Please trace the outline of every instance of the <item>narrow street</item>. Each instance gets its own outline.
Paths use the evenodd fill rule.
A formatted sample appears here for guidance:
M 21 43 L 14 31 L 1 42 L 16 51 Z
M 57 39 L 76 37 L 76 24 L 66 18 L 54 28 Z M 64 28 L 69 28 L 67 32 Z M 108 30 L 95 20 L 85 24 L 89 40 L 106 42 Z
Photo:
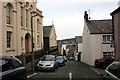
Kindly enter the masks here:
M 35 72 L 35 75 L 29 77 L 28 80 L 49 80 L 47 79 L 52 80 L 60 80 L 58 79 L 63 80 L 91 80 L 89 79 L 94 80 L 102 80 L 102 76 L 101 76 L 96 73 L 87 65 L 83 63 L 74 61 L 68 61 L 64 67 L 59 67 L 58 70 L 57 68 L 55 72 L 45 71 L 41 71 L 43 72 L 39 71 Z

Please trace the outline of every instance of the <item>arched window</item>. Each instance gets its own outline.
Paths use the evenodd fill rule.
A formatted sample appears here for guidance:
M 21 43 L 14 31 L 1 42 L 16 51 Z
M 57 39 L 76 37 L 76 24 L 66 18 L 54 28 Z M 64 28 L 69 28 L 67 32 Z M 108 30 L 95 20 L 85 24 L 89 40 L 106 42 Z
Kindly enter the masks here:
M 6 9 L 6 22 L 7 24 L 11 24 L 11 20 L 12 10 L 12 5 L 9 3 L 8 2 Z
M 37 19 L 37 30 L 39 33 L 39 19 Z
M 24 15 L 23 10 L 24 12 L 22 5 L 21 7 L 21 27 L 23 27 L 23 13 Z
M 21 37 L 21 48 L 23 48 L 23 37 Z

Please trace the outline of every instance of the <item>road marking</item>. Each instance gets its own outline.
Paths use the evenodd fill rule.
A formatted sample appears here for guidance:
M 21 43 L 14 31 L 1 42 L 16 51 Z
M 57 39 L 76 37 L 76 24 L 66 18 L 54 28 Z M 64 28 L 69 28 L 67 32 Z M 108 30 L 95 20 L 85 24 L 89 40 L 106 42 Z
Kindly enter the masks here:
M 70 71 L 69 76 L 69 80 L 72 80 L 72 73 Z
M 37 74 L 38 73 L 34 73 L 28 76 L 26 77 L 29 78 Z
M 90 66 L 91 69 L 99 75 L 101 74 L 96 70 L 91 67 Z

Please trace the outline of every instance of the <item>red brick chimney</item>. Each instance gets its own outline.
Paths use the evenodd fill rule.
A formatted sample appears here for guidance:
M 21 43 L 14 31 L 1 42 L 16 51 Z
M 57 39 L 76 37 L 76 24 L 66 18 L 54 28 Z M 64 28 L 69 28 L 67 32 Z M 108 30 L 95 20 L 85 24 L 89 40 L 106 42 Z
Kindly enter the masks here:
M 84 19 L 87 23 L 88 21 L 88 15 L 86 10 L 84 13 Z

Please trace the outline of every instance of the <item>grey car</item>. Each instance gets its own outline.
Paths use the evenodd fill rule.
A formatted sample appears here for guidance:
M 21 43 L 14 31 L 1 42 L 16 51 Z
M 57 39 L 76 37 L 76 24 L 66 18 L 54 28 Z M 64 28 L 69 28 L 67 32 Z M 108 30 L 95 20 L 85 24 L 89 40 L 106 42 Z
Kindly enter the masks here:
M 55 71 L 56 69 L 57 67 L 58 69 L 58 64 L 56 60 L 56 56 L 54 55 L 45 55 L 41 58 L 40 58 L 37 64 L 38 71 L 39 70 L 50 70 Z
M 105 78 L 108 80 L 120 80 L 120 62 L 114 62 L 110 64 L 105 70 L 106 74 L 105 73 Z

